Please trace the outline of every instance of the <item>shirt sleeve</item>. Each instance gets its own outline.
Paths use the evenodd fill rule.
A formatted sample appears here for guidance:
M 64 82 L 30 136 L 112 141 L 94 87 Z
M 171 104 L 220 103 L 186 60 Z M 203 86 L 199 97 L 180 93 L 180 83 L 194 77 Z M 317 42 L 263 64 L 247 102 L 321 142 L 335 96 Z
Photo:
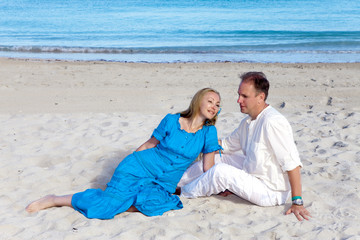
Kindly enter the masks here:
M 207 131 L 205 135 L 205 143 L 202 152 L 204 154 L 220 150 L 222 148 L 218 143 L 218 141 L 217 130 L 215 126 L 209 126 Z
M 171 117 L 171 114 L 167 114 L 161 121 L 157 128 L 156 129 L 155 128 L 151 137 L 155 137 L 156 139 L 160 141 L 164 139 L 166 136 L 167 135 L 168 123 Z
M 224 150 L 224 152 L 234 152 L 242 150 L 241 143 L 242 136 L 246 136 L 247 134 L 246 124 L 247 118 L 243 119 L 237 128 L 227 137 L 222 139 L 222 146 Z
M 279 118 L 275 120 L 277 121 L 268 122 L 266 127 L 266 131 L 268 142 L 271 146 L 273 150 L 277 160 L 281 167 L 283 171 L 290 171 L 294 169 L 299 166 L 302 167 L 302 166 L 297 148 L 295 144 L 293 136 L 292 129 L 288 121 L 284 118 Z

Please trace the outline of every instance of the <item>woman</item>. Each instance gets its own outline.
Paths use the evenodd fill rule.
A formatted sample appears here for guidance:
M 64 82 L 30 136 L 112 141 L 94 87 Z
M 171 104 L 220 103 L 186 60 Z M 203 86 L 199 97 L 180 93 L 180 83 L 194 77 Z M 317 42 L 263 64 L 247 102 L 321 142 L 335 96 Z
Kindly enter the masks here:
M 154 131 L 150 139 L 143 144 L 133 153 L 128 156 L 119 164 L 105 190 L 97 189 L 89 189 L 83 192 L 62 196 L 48 195 L 28 205 L 26 209 L 29 213 L 52 207 L 69 206 L 80 212 L 88 218 L 109 219 L 120 213 L 127 211 L 139 211 L 148 216 L 162 215 L 166 211 L 179 209 L 183 207 L 179 197 L 173 194 L 183 173 L 202 151 L 204 155 L 203 171 L 208 171 L 214 164 L 214 152 L 222 148 L 218 144 L 217 132 L 214 125 L 217 119 L 220 103 L 220 96 L 218 92 L 206 87 L 195 94 L 188 109 L 178 114 L 167 114 Z

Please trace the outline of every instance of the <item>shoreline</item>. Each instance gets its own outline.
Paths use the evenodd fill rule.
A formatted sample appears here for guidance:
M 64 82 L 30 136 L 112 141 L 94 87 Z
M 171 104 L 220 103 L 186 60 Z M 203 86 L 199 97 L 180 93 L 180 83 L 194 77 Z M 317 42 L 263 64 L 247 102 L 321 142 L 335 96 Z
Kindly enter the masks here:
M 187 60 L 189 61 L 182 61 L 178 60 L 172 61 L 144 61 L 140 60 L 136 61 L 118 60 L 94 59 L 77 59 L 55 58 L 45 58 L 33 57 L 35 58 L 29 57 L 12 57 L 0 56 L 0 60 L 3 59 L 11 60 L 30 61 L 34 61 L 57 62 L 93 62 L 116 63 L 123 63 L 128 64 L 126 63 L 132 64 L 136 63 L 155 64 L 184 64 L 189 63 L 187 64 L 210 63 L 239 63 L 262 64 L 355 64 L 360 63 L 360 61 L 354 61 L 348 62 L 344 61 L 328 62 L 324 61 L 314 62 L 297 62 L 265 61 L 251 61 L 241 60 L 237 61 L 227 60 L 215 60 L 211 61 L 211 60 L 207 61 L 203 60 L 195 61 Z
M 196 63 L 207 62 L 211 63 L 218 62 L 232 62 L 239 63 L 243 62 L 248 63 L 355 63 L 360 62 L 360 53 L 357 51 L 350 52 L 341 50 L 332 52 L 326 51 L 313 51 L 309 50 L 305 51 L 254 51 L 232 52 L 201 52 L 189 53 L 185 52 L 165 53 L 160 52 L 150 53 L 131 53 L 133 52 L 125 53 L 97 53 L 86 52 L 80 53 L 44 52 L 39 53 L 23 52 L 8 52 L 0 51 L 0 58 L 29 59 L 50 60 L 73 61 L 98 61 L 111 62 L 134 63 L 192 63 Z

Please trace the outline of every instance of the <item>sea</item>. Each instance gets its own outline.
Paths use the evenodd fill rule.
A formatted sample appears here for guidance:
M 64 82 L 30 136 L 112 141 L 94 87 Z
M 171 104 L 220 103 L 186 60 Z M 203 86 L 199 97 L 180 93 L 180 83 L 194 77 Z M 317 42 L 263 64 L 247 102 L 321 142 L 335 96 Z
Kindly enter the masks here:
M 0 57 L 75 60 L 91 60 L 133 62 L 262 62 L 304 63 L 325 62 L 360 62 L 360 1 L 330 0 L 147 0 L 0 0 Z

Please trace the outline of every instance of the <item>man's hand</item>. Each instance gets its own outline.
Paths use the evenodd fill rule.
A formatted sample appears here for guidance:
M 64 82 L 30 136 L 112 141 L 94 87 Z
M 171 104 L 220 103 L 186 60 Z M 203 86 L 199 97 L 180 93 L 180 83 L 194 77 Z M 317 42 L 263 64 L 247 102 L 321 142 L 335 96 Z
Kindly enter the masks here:
M 300 222 L 301 221 L 304 219 L 309 220 L 309 217 L 311 217 L 310 213 L 306 210 L 304 206 L 300 205 L 292 205 L 288 211 L 287 210 L 286 215 L 293 213 L 297 218 Z

